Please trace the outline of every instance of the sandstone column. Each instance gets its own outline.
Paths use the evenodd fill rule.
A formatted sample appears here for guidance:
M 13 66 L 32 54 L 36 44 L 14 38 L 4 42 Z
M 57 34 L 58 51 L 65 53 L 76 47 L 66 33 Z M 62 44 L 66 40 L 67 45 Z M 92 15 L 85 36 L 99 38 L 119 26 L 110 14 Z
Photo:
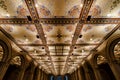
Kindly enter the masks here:
M 0 62 L 0 80 L 2 80 L 9 66 L 9 62 Z

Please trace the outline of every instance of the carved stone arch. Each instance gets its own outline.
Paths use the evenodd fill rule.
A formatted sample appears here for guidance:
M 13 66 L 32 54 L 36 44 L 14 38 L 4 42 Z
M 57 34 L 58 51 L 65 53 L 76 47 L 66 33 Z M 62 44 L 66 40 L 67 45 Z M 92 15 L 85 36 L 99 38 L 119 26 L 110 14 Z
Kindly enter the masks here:
M 117 35 L 116 35 L 110 38 L 107 42 L 105 50 L 106 50 L 106 56 L 108 60 L 108 61 L 112 62 L 110 61 L 116 61 L 114 54 L 114 48 L 116 44 L 120 41 L 120 34 L 119 34 Z
M 20 52 L 16 53 L 17 54 L 13 56 L 11 60 L 16 57 L 19 56 L 21 60 L 21 68 L 23 68 L 28 65 L 29 62 L 28 61 L 26 57 L 26 54 L 23 52 L 18 53 Z
M 101 54 L 96 53 L 92 54 L 92 56 L 91 60 L 90 60 L 92 65 L 96 67 L 98 66 L 97 63 L 97 57 Z
M 12 48 L 11 44 L 8 40 L 0 39 L 0 45 L 2 46 L 3 50 L 3 57 L 1 61 L 3 62 L 7 62 L 11 59 L 12 55 Z
M 97 53 L 93 53 L 92 56 L 92 57 L 90 61 L 92 65 L 93 66 L 97 68 L 98 66 L 97 59 L 99 56 L 103 56 L 105 59 L 105 55 L 101 54 L 103 53 L 95 52 Z M 107 59 L 106 58 L 106 60 L 107 60 Z

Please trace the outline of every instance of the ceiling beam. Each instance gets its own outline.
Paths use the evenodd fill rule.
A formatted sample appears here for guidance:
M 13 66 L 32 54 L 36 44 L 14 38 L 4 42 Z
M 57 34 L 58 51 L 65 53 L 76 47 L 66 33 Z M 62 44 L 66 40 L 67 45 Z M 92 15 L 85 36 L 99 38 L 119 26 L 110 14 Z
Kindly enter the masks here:
M 32 21 L 34 20 L 30 21 L 26 18 L 0 18 L 0 24 L 35 24 L 36 22 L 45 24 L 58 25 L 73 24 L 77 23 L 84 24 L 119 24 L 120 22 L 120 18 L 91 18 L 90 21 L 84 20 L 79 19 L 81 18 L 38 18 L 38 21 Z
M 65 72 L 64 70 L 65 74 L 68 70 L 68 64 L 67 63 L 69 59 L 69 56 L 72 54 L 74 47 L 73 45 L 77 43 L 76 42 L 78 38 L 81 33 L 81 31 L 83 27 L 83 23 L 78 23 L 76 27 L 76 28 L 73 39 L 72 38 L 72 43 L 70 47 L 69 55 L 67 57 L 66 62 L 64 68 Z M 88 14 L 92 5 L 92 4 L 94 0 L 84 0 L 84 3 L 80 14 L 79 19 L 84 21 L 87 20 Z
M 98 43 L 81 43 L 79 44 L 74 44 L 74 46 L 93 46 L 91 45 L 95 46 L 93 45 L 98 45 Z M 47 45 L 41 44 L 17 44 L 20 46 L 45 46 Z M 72 44 L 46 44 L 49 46 L 70 46 Z
M 55 62 L 67 62 L 65 61 L 52 61 Z M 74 61 L 67 61 L 70 62 L 76 62 Z M 42 61 L 45 62 L 50 62 L 48 61 Z
M 69 55 L 66 55 L 52 55 L 50 56 L 59 57 L 65 57 Z M 75 55 L 70 55 L 71 56 L 84 56 L 79 54 L 80 55 L 76 54 L 73 54 Z M 36 55 L 42 57 L 46 57 L 46 55 Z
M 55 71 L 54 65 L 52 61 L 52 59 L 50 55 L 49 49 L 47 43 L 45 35 L 41 24 L 39 21 L 39 15 L 35 6 L 35 4 L 34 0 L 25 0 L 26 4 L 31 15 L 32 20 L 33 20 L 37 30 L 39 37 L 40 35 L 40 39 L 41 39 L 43 44 L 46 45 L 45 48 L 46 52 L 48 55 L 49 59 L 50 59 L 52 64 L 53 70 L 52 72 L 55 74 L 56 74 Z

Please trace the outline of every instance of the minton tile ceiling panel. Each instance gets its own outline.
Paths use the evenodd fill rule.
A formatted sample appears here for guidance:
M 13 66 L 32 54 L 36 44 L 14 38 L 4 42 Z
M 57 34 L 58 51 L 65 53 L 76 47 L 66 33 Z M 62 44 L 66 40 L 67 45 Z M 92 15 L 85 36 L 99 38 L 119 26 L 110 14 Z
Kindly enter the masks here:
M 42 41 L 36 37 L 37 35 L 37 31 L 34 25 L 19 25 L 21 24 L 17 25 L 7 25 L 9 24 L 3 25 L 4 24 L 0 25 L 3 29 L 13 37 L 14 37 L 18 44 L 28 44 L 32 43 L 37 44 L 42 44 Z
M 91 25 L 93 24 L 87 24 L 89 25 L 84 25 L 82 29 L 81 35 L 83 36 L 77 40 L 77 44 L 82 43 L 91 43 L 96 44 L 100 43 L 100 42 L 103 38 L 105 36 L 117 25 L 115 24 L 97 24 Z
M 0 12 L 0 18 L 24 18 L 30 15 L 30 14 L 24 1 L 25 0 L 1 0 L 0 3 L 0 10 L 1 14 Z
M 90 15 L 95 18 L 99 18 L 104 17 L 109 18 L 107 17 L 112 18 L 120 18 L 120 1 L 118 0 L 94 0 L 94 3 L 93 3 L 90 11 L 89 14 Z
M 77 17 L 75 18 L 79 17 L 80 12 L 83 5 L 83 0 L 82 1 L 80 0 L 51 0 L 53 1 L 49 0 L 35 0 L 35 5 L 37 8 L 38 14 L 39 12 L 39 17 L 43 18 L 56 17 L 54 16 L 59 17 L 72 17 L 70 18 L 75 17 Z
M 67 25 L 61 26 L 62 25 L 58 26 L 52 25 L 47 25 L 43 24 L 42 26 L 45 34 L 45 36 L 47 40 L 47 44 L 56 44 L 63 43 L 70 44 L 71 43 L 74 32 L 75 32 L 76 24 Z

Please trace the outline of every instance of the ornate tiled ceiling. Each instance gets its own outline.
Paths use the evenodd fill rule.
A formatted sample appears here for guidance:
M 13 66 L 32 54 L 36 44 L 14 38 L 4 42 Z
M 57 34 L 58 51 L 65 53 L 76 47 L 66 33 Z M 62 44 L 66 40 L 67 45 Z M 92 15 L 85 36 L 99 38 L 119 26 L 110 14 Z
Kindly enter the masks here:
M 48 0 L 0 0 L 0 31 L 6 35 L 11 41 L 15 43 L 13 47 L 14 49 L 17 46 L 22 50 L 27 52 L 30 57 L 36 62 L 38 63 L 41 69 L 48 73 L 56 75 L 61 75 L 72 72 L 78 68 L 82 62 L 89 55 L 91 50 L 96 49 L 107 37 L 104 36 L 108 36 L 117 29 L 120 27 L 116 25 L 120 24 L 120 1 L 118 0 L 52 0 L 54 1 Z M 91 16 L 90 20 L 86 17 Z M 20 51 L 18 48 L 14 50 Z
M 25 15 L 30 15 L 29 11 L 28 10 L 24 0 L 0 0 L 0 12 L 3 12 L 1 13 L 0 14 L 0 18 L 11 18 L 9 17 L 17 18 L 21 18 L 28 17 Z

